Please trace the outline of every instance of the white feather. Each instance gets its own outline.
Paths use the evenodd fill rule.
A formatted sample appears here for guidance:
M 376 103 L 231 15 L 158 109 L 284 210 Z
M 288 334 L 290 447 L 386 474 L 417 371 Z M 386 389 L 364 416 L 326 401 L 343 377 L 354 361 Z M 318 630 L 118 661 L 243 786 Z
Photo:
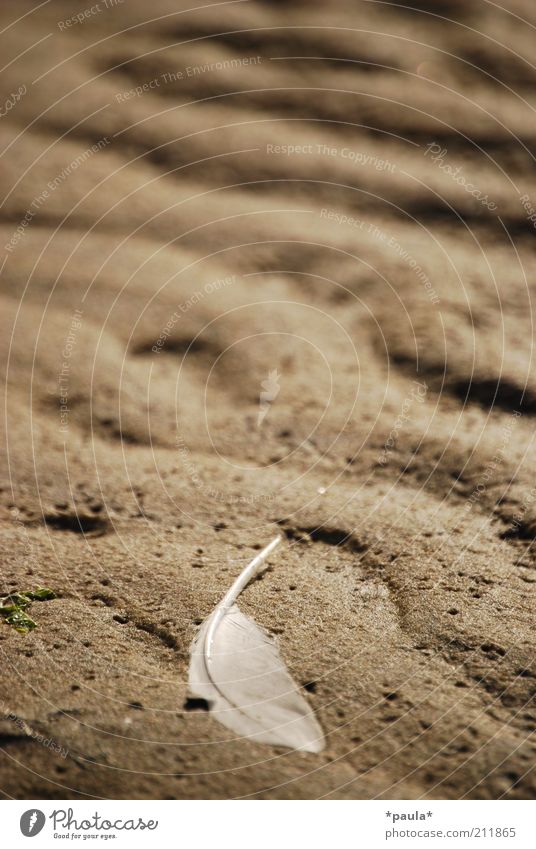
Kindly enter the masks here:
M 192 645 L 189 678 L 190 689 L 197 696 L 205 699 L 221 723 L 241 736 L 257 742 L 283 746 L 315 753 L 324 749 L 323 733 L 314 715 L 292 679 L 280 657 L 275 642 L 252 619 L 241 612 L 235 602 L 241 591 L 258 571 L 270 553 L 281 540 L 277 537 L 244 569 L 223 599 L 204 622 Z

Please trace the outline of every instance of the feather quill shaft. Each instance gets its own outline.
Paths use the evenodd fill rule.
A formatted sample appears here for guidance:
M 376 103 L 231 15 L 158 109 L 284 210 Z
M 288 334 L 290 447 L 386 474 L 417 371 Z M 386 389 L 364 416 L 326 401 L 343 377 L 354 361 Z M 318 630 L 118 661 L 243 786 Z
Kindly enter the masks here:
M 252 619 L 241 612 L 236 603 L 241 592 L 258 573 L 268 557 L 282 539 L 278 535 L 243 570 L 215 609 L 203 623 L 192 645 L 189 679 L 190 688 L 195 695 L 206 699 L 215 716 L 223 725 L 255 742 L 268 743 L 313 752 L 320 752 L 324 745 L 323 733 L 311 710 L 292 679 L 280 657 L 275 642 Z

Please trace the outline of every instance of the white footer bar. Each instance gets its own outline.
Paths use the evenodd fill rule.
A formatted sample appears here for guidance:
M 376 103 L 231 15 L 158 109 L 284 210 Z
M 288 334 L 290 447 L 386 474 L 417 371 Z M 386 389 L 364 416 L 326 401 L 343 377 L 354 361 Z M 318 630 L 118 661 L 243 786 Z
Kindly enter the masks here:
M 535 849 L 536 840 L 534 836 L 536 801 L 435 801 L 431 802 L 393 801 L 122 801 L 9 801 L 1 803 L 2 845 L 10 849 L 21 846 L 47 847 L 67 844 L 158 847 L 173 847 L 233 849 L 325 849 L 333 845 L 347 849 L 374 849 L 378 847 L 411 847 L 415 849 L 465 849 L 469 847 L 504 847 L 508 849 Z

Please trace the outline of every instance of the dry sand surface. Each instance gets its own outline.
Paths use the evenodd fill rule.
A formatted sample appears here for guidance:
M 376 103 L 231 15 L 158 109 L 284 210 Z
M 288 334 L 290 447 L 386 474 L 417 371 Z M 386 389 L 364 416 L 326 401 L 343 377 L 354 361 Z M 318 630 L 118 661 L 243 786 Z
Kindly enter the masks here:
M 39 628 L 24 636 L 0 621 L 0 788 L 7 798 L 533 798 L 535 791 L 536 668 L 534 652 L 536 493 L 533 442 L 536 401 L 531 304 L 535 272 L 536 8 L 532 0 L 508 0 L 507 11 L 487 0 L 227 2 L 192 10 L 181 0 L 105 2 L 1 0 L 1 359 L 6 385 L 0 501 L 1 592 L 51 587 L 58 597 L 30 608 Z M 285 538 L 266 573 L 241 594 L 241 609 L 277 637 L 280 653 L 326 733 L 326 749 L 314 755 L 237 739 L 188 693 L 189 648 L 198 628 L 247 562 L 280 528 Z

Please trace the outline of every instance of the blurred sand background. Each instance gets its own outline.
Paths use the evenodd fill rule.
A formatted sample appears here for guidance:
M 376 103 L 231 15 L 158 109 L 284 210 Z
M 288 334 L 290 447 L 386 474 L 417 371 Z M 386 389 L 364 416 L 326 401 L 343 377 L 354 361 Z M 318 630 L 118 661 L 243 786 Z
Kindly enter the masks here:
M 534 646 L 536 494 L 533 441 L 536 406 L 532 314 L 535 264 L 536 8 L 530 0 L 508 0 L 507 9 L 485 0 L 229 2 L 192 10 L 177 0 L 82 2 L 3 0 L 1 12 L 0 224 L 2 364 L 6 384 L 0 502 L 2 592 L 48 585 L 59 597 L 30 609 L 39 627 L 25 637 L 0 621 L 0 789 L 7 798 L 534 798 L 536 669 Z M 188 649 L 199 625 L 254 553 L 280 528 L 287 539 L 265 576 L 242 593 L 241 608 L 277 637 L 282 655 L 328 737 L 326 750 L 317 756 L 241 741 L 187 698 Z

